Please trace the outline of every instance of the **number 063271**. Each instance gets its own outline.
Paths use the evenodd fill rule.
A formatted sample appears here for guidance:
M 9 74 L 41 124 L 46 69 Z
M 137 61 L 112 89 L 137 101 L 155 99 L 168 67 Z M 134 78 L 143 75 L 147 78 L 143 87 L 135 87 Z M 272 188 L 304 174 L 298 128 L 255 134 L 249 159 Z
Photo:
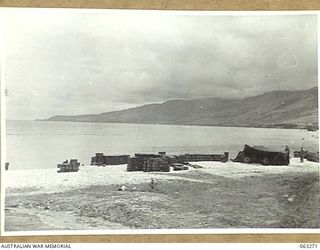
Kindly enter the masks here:
M 317 248 L 317 244 L 303 243 L 305 244 L 300 244 L 300 248 L 303 249 L 316 249 Z

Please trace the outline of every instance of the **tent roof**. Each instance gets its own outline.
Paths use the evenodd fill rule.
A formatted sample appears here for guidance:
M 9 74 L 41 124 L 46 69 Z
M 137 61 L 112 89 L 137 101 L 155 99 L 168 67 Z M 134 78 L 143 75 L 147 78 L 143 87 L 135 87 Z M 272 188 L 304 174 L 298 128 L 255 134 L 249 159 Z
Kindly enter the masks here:
M 253 146 L 245 145 L 252 148 L 256 150 L 267 152 L 283 152 L 278 150 L 277 150 L 260 145 L 258 146 Z

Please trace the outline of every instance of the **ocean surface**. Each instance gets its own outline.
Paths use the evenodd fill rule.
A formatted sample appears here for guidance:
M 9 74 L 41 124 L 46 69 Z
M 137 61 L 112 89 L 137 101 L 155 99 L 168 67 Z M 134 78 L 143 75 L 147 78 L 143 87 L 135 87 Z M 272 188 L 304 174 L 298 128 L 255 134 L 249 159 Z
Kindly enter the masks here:
M 6 121 L 6 130 L 5 145 L 3 154 L 5 161 L 10 163 L 10 170 L 35 169 L 57 168 L 57 164 L 67 159 L 77 158 L 82 164 L 89 165 L 92 156 L 99 152 L 109 155 L 143 153 L 156 153 L 160 151 L 165 151 L 169 154 L 188 153 L 221 153 L 229 151 L 232 159 L 243 148 L 244 144 L 268 146 L 278 150 L 283 150 L 286 145 L 290 146 L 291 152 L 298 150 L 302 145 L 305 150 L 318 151 L 318 132 L 312 132 L 304 130 L 290 129 L 250 128 L 226 127 L 168 125 L 101 123 L 64 122 L 42 121 L 12 121 Z

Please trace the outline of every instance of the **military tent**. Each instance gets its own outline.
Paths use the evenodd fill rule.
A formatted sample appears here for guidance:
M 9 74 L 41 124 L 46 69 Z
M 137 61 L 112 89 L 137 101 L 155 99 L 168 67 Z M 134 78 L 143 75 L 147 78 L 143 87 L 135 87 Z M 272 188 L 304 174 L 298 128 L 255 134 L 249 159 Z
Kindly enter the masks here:
M 264 165 L 288 165 L 290 160 L 289 159 L 289 152 L 283 151 L 279 151 L 262 146 L 253 146 L 253 147 L 246 144 L 244 147 L 243 151 L 240 151 L 235 159 L 231 160 L 235 162 L 252 163 L 256 163 Z

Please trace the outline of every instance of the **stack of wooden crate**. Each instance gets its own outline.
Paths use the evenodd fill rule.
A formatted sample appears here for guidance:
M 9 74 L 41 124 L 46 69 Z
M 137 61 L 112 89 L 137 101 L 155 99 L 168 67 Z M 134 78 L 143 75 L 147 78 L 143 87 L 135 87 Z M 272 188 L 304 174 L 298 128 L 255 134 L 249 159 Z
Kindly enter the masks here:
M 146 163 L 146 159 L 141 157 L 130 157 L 128 160 L 127 171 L 144 171 L 144 170 Z
M 102 153 L 96 153 L 96 155 L 92 157 L 91 158 L 91 165 L 105 166 L 106 165 L 116 165 L 127 164 L 129 159 L 130 155 L 108 155 L 106 156 Z
M 159 158 L 163 156 L 164 155 L 156 154 L 147 154 L 135 153 L 135 157 L 144 158 Z
M 221 154 L 186 154 L 187 161 L 193 161 L 191 162 L 202 161 L 221 161 L 223 159 L 223 155 Z
M 144 168 L 144 171 L 147 172 L 169 172 L 170 170 L 169 159 L 165 157 L 160 157 L 162 158 L 151 158 L 147 159 L 147 162 Z
M 135 171 L 154 172 L 154 171 L 161 172 L 169 172 L 170 170 L 170 158 L 166 157 L 164 153 L 160 154 L 143 154 L 137 153 L 136 152 L 135 157 L 130 157 L 128 160 L 127 171 Z
M 96 153 L 96 155 L 91 158 L 91 165 L 97 165 L 99 166 L 104 165 L 104 157 L 103 153 Z
M 193 162 L 202 161 L 216 161 L 227 162 L 228 160 L 229 154 L 230 153 L 226 152 L 223 154 L 190 154 L 178 155 L 176 156 L 178 164 L 179 163 Z
M 118 155 L 114 156 L 104 156 L 104 164 L 107 165 L 116 165 L 127 164 L 128 162 L 128 158 L 129 160 L 130 155 Z
M 56 172 L 60 173 L 65 172 L 78 172 L 79 170 L 80 163 L 79 163 L 77 159 L 71 159 L 70 162 L 71 163 L 65 162 L 61 164 L 59 164 L 56 166 L 60 169 Z
M 128 158 L 127 171 L 140 171 L 151 172 L 155 171 L 160 172 L 170 172 L 170 165 L 176 168 L 173 170 L 186 170 L 189 168 L 186 166 L 189 162 L 206 161 L 215 161 L 228 162 L 229 153 L 227 151 L 223 154 L 194 154 L 172 155 L 168 155 L 164 152 L 160 152 L 157 154 L 146 154 L 136 153 L 134 157 Z

